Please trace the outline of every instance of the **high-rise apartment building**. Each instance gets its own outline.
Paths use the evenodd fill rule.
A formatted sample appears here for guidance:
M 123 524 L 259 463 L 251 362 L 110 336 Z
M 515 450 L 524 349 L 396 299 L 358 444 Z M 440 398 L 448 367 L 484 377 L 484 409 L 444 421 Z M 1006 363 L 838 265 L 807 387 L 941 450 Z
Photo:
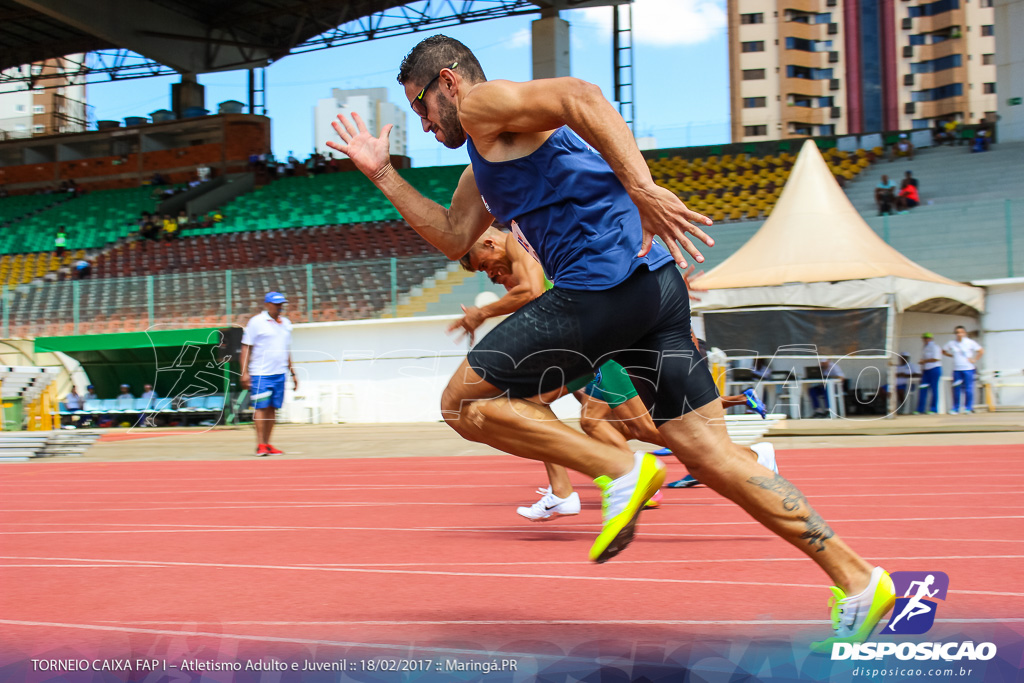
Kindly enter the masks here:
M 970 123 L 994 113 L 997 105 L 993 0 L 728 0 L 732 137 L 733 141 L 753 141 L 805 136 L 841 135 L 932 127 L 936 120 L 956 119 Z
M 69 75 L 61 79 L 48 78 L 42 81 L 47 87 L 29 88 L 21 84 L 0 86 L 0 139 L 23 138 L 36 136 L 85 131 L 87 127 L 86 87 L 80 80 Z M 68 72 L 77 71 L 85 55 L 77 54 L 13 68 L 4 73 L 40 76 L 54 74 L 64 75 Z
M 394 124 L 389 137 L 391 155 L 406 156 L 406 113 L 404 109 L 388 101 L 387 88 L 380 87 L 348 90 L 332 89 L 332 98 L 320 99 L 314 109 L 314 138 L 315 150 L 322 154 L 340 154 L 325 145 L 328 140 L 338 141 L 337 135 L 330 125 L 341 112 L 350 116 L 354 112 L 359 114 L 370 131 L 376 135 L 385 124 Z

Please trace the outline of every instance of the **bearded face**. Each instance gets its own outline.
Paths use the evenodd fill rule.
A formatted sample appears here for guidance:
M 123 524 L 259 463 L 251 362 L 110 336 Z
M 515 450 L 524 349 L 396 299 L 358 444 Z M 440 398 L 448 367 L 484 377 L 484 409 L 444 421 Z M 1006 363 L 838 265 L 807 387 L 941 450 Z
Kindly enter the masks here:
M 439 94 L 436 98 L 439 121 L 437 126 L 438 130 L 443 136 L 442 144 L 451 149 L 456 149 L 462 146 L 466 140 L 466 136 L 461 124 L 458 112 L 454 104 Z

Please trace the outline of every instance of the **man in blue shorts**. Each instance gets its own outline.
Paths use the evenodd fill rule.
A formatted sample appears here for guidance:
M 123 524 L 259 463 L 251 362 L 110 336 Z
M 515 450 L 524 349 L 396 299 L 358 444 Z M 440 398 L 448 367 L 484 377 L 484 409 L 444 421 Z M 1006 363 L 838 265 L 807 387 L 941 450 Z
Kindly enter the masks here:
M 666 443 L 693 475 L 812 558 L 834 580 L 833 638 L 820 645 L 829 650 L 833 641 L 864 641 L 895 602 L 893 583 L 882 567 L 873 568 L 837 537 L 794 485 L 756 462 L 729 439 L 717 390 L 690 337 L 688 292 L 672 260 L 684 266 L 683 249 L 699 262 L 704 260 L 686 233 L 712 246 L 713 242 L 694 222 L 710 225 L 708 218 L 689 210 L 673 192 L 656 185 L 627 125 L 594 85 L 569 77 L 520 82 L 488 81 L 476 57 L 461 42 L 437 35 L 420 42 L 404 59 L 398 77 L 423 128 L 451 149 L 467 143 L 471 164 L 464 172 L 447 208 L 422 196 L 390 165 L 389 124 L 374 138 L 358 115 L 340 115 L 333 125 L 342 140 L 330 146 L 343 153 L 381 190 L 422 237 L 454 261 L 462 257 L 495 219 L 509 226 L 524 248 L 539 261 L 555 286 L 514 313 L 474 348 L 452 378 L 442 396 L 442 416 L 460 435 L 522 457 L 558 464 L 593 476 L 603 495 L 603 527 L 590 551 L 591 560 L 605 562 L 630 544 L 642 506 L 664 481 L 664 466 L 648 453 L 629 456 L 618 448 L 598 442 L 558 421 L 548 406 L 535 399 L 614 360 L 626 368 Z
M 250 319 L 243 332 L 241 358 L 240 363 L 242 368 L 241 385 L 251 391 L 251 398 L 255 412 L 254 421 L 257 438 L 256 456 L 278 455 L 284 453 L 270 444 L 270 436 L 276 420 L 276 410 L 282 407 L 285 389 L 286 374 L 290 374 L 294 383 L 294 389 L 298 390 L 298 382 L 292 363 L 290 351 L 292 323 L 280 313 L 288 300 L 280 292 L 268 292 L 264 301 L 265 311 Z

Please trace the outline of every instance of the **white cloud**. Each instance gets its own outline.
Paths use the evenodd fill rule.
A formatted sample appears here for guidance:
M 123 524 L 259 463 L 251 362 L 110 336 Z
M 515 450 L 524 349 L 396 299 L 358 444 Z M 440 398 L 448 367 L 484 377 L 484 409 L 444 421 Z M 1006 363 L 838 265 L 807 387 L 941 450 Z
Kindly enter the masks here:
M 634 39 L 636 43 L 657 46 L 668 46 L 682 44 L 698 44 L 724 32 L 727 24 L 727 16 L 723 0 L 634 0 L 632 13 Z M 570 22 L 580 21 L 599 26 L 610 35 L 612 24 L 612 10 L 606 7 L 579 10 L 564 15 Z
M 502 47 L 513 48 L 518 48 L 531 45 L 532 37 L 530 29 L 526 28 L 522 28 L 509 37 Z

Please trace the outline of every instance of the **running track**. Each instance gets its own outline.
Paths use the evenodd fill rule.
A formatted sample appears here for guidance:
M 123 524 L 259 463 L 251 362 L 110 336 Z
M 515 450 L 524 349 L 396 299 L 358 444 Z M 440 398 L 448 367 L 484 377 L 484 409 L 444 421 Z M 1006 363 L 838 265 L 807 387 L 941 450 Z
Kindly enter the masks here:
M 827 634 L 827 578 L 811 562 L 706 488 L 665 491 L 663 508 L 643 514 L 634 545 L 604 566 L 587 563 L 587 550 L 600 525 L 597 489 L 578 477 L 584 508 L 581 516 L 531 524 L 515 515 L 514 506 L 531 503 L 544 474 L 538 465 L 506 456 L 402 459 L 8 464 L 0 470 L 0 665 L 10 667 L 30 658 L 95 657 L 232 658 L 244 653 L 331 660 L 343 656 L 398 656 L 438 652 L 587 653 L 642 657 L 647 649 L 770 638 L 803 643 Z M 780 466 L 842 537 L 868 559 L 891 570 L 942 570 L 950 576 L 950 591 L 934 630 L 979 641 L 995 629 L 1020 640 L 1024 621 L 1024 446 L 987 447 L 798 450 L 779 453 Z M 685 473 L 677 462 L 669 461 L 670 480 Z

